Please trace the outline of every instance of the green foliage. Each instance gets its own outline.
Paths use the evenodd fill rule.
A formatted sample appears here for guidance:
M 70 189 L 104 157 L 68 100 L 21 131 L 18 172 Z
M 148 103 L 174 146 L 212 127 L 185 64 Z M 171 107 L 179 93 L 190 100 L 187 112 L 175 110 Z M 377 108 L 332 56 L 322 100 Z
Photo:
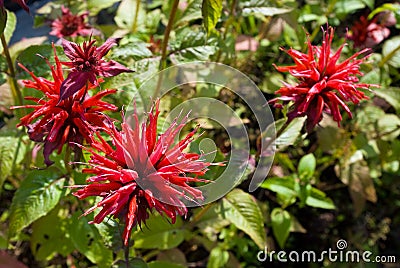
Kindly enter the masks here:
M 283 248 L 288 237 L 290 232 L 291 221 L 291 217 L 289 213 L 286 211 L 280 208 L 275 208 L 271 213 L 271 218 L 272 230 L 277 240 L 280 247 Z
M 231 223 L 251 237 L 256 244 L 259 248 L 263 248 L 266 244 L 266 240 L 265 231 L 263 225 L 263 220 L 262 216 L 261 211 L 254 198 L 250 195 L 238 189 L 234 189 L 228 194 L 223 198 L 223 214 L 224 218 L 228 219 Z
M 24 228 L 36 220 L 50 212 L 58 203 L 60 199 L 65 193 L 65 188 L 63 188 L 65 182 L 65 178 L 57 168 L 49 168 L 46 170 L 36 170 L 32 171 L 28 174 L 15 193 L 10 210 L 10 217 L 9 238 L 12 238 L 20 232 Z
M 218 21 L 221 16 L 222 8 L 223 7 L 222 0 L 204 0 L 202 3 L 202 11 L 203 21 L 204 27 L 205 27 L 208 34 L 212 33 L 211 32 L 215 27 Z
M 178 216 L 175 224 L 171 224 L 165 219 L 161 216 L 157 214 L 158 215 L 152 215 L 148 221 L 146 221 L 146 226 L 143 226 L 142 230 L 137 230 L 132 236 L 134 243 L 134 248 L 151 249 L 168 249 L 173 248 L 177 246 L 184 240 L 185 230 L 181 228 L 182 226 L 182 221 Z
M 22 142 L 22 139 L 9 136 L 0 136 L 0 194 L 3 184 L 8 176 L 12 175 L 14 167 L 23 159 L 25 148 Z

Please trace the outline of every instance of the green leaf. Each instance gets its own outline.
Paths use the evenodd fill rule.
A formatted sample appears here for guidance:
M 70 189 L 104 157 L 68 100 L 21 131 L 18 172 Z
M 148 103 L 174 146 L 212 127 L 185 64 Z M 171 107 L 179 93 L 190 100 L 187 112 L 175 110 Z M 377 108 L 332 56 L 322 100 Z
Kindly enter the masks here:
M 309 206 L 326 209 L 335 209 L 335 206 L 333 202 L 330 198 L 326 197 L 326 194 L 323 192 L 313 187 L 310 192 L 306 200 L 306 204 Z
M 116 15 L 114 19 L 118 27 L 131 31 L 133 30 L 135 21 L 135 15 L 137 11 L 137 1 L 139 0 L 122 0 L 118 8 Z M 145 12 L 142 7 L 142 5 L 140 5 L 137 18 L 135 31 L 144 31 L 144 25 L 146 25 L 146 16 Z
M 203 21 L 204 27 L 205 27 L 208 34 L 214 29 L 218 21 L 221 16 L 222 8 L 222 0 L 203 0 L 202 5 L 202 9 Z
M 207 37 L 206 33 L 194 28 L 184 28 L 180 31 L 178 31 L 175 41 L 172 41 L 170 45 L 172 50 L 171 60 L 175 63 L 189 62 L 198 60 L 199 61 L 204 61 L 208 60 L 210 56 L 214 54 L 217 50 L 217 39 L 212 37 Z
M 262 16 L 271 16 L 288 13 L 293 10 L 290 8 L 275 7 L 270 1 L 262 0 L 252 0 L 244 2 L 241 6 L 242 6 L 242 15 L 245 16 L 255 15 Z
M 149 262 L 148 265 L 149 268 L 184 268 L 184 266 L 182 265 L 169 262 L 165 261 L 151 261 L 153 262 Z
M 16 17 L 14 13 L 9 11 L 5 11 L 7 12 L 7 21 L 3 33 L 5 37 L 6 43 L 9 44 L 9 42 L 14 32 L 16 25 L 17 21 Z M 3 47 L 1 43 L 0 44 L 0 53 L 4 52 L 3 51 Z
M 113 260 L 112 251 L 107 248 L 104 244 L 102 238 L 99 233 L 95 226 L 88 223 L 89 221 L 87 217 L 82 217 L 80 212 L 76 212 L 70 217 L 70 222 L 68 228 L 68 232 L 73 243 L 76 248 L 92 262 L 97 264 L 99 268 L 100 267 L 110 267 Z
M 21 139 L 13 137 L 0 137 L 0 193 L 4 182 L 7 177 L 12 174 L 13 165 L 20 162 L 23 158 L 25 153 L 25 148 L 22 144 Z
M 144 42 L 140 41 L 135 41 L 137 42 L 130 43 L 123 45 L 117 47 L 113 49 L 113 51 L 112 55 L 113 59 L 120 59 L 125 60 L 129 58 L 133 58 L 134 60 L 138 60 L 146 58 L 149 58 L 153 56 L 152 52 L 148 49 L 148 44 Z
M 103 240 L 104 245 L 109 248 L 112 248 L 114 252 L 116 252 L 121 249 L 123 248 L 123 242 L 122 237 L 120 233 L 120 228 L 121 228 L 118 224 L 114 219 L 107 219 L 109 220 L 94 225 L 97 229 Z
M 366 7 L 366 5 L 363 0 L 340 0 L 335 3 L 335 12 L 341 15 L 344 15 L 352 13 L 360 9 L 362 9 Z
M 222 215 L 227 219 L 239 229 L 246 233 L 256 243 L 259 248 L 263 248 L 266 244 L 266 236 L 263 224 L 264 221 L 261 210 L 255 200 L 254 197 L 247 193 L 246 193 L 239 189 L 234 189 L 222 199 L 223 205 Z
M 65 218 L 69 215 L 62 215 L 61 210 L 55 207 L 50 213 L 34 222 L 32 225 L 32 235 L 30 239 L 30 244 L 32 252 L 37 260 L 49 260 L 53 258 L 56 254 L 60 254 L 65 257 L 75 250 L 75 248 L 71 241 L 69 237 L 69 233 L 67 229 L 68 220 Z M 66 214 L 69 212 L 65 210 Z
M 388 58 L 390 59 L 386 62 L 396 68 L 400 68 L 400 49 L 399 51 L 400 43 L 400 36 L 395 36 L 386 41 L 383 45 L 382 50 L 383 59 Z
M 308 181 L 313 176 L 316 166 L 316 160 L 313 154 L 311 153 L 306 155 L 301 158 L 298 167 L 298 174 L 301 180 Z
M 211 250 L 209 258 L 207 265 L 207 268 L 214 268 L 225 267 L 226 263 L 227 263 L 229 258 L 229 254 L 228 251 L 225 250 L 220 247 L 216 247 Z
M 51 44 L 44 44 L 42 45 L 36 45 L 30 46 L 24 50 L 19 54 L 17 58 L 17 62 L 19 62 L 23 65 L 29 70 L 33 72 L 37 77 L 44 77 L 48 76 L 51 72 L 50 68 L 42 57 L 47 58 L 51 64 L 54 64 L 54 58 L 53 49 Z M 65 55 L 61 46 L 56 46 L 56 51 L 61 61 L 67 61 L 67 57 Z M 30 78 L 30 75 L 22 69 L 17 69 L 21 72 L 18 74 L 19 78 Z
M 114 4 L 121 1 L 122 0 L 85 0 L 87 1 L 83 3 L 86 5 L 84 10 L 90 10 L 90 15 L 93 16 L 97 15 L 102 9 L 105 9 L 112 6 Z
M 151 249 L 168 249 L 176 247 L 184 240 L 184 230 L 180 228 L 182 225 L 182 221 L 180 217 L 177 217 L 175 225 L 170 223 L 161 215 L 157 214 L 158 215 L 152 215 L 146 222 L 146 227 L 142 228 L 142 230 L 138 230 L 132 235 L 132 239 L 134 242 L 134 248 Z
M 301 130 L 303 126 L 306 119 L 306 117 L 299 117 L 292 120 L 292 121 L 286 128 L 280 136 L 276 138 L 275 142 L 278 151 L 282 151 L 283 150 L 290 145 L 293 145 L 294 143 L 301 133 Z M 276 122 L 276 128 L 278 132 L 280 128 L 286 120 L 285 119 L 281 119 Z
M 285 178 L 274 177 L 270 178 L 267 178 L 261 185 L 261 187 L 277 193 L 283 194 L 289 196 L 296 196 L 297 194 L 295 190 L 294 189 L 294 180 L 290 178 Z
M 44 170 L 34 170 L 29 173 L 17 190 L 13 198 L 10 210 L 10 220 L 9 237 L 11 238 L 27 226 L 36 220 L 45 215 L 57 205 L 61 197 L 65 191 L 65 187 L 63 190 L 65 179 L 61 173 L 57 168 L 51 167 Z
M 380 88 L 374 89 L 374 93 L 381 98 L 382 98 L 388 102 L 389 104 L 393 106 L 393 108 L 398 112 L 396 113 L 400 113 L 400 88 L 398 87 L 389 87 L 387 88 Z
M 287 211 L 280 208 L 275 208 L 271 213 L 271 218 L 272 230 L 275 237 L 280 247 L 283 248 L 288 237 L 290 232 L 291 224 L 291 215 Z

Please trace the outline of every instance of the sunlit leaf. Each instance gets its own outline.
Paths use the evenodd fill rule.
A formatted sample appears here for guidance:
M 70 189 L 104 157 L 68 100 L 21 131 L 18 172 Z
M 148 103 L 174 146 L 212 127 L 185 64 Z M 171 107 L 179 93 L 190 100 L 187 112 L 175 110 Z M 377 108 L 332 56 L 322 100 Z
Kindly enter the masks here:
M 335 209 L 335 206 L 333 202 L 330 198 L 326 197 L 326 194 L 323 192 L 313 187 L 310 192 L 306 200 L 306 204 L 309 206 L 321 208 L 326 209 Z
M 239 189 L 235 189 L 232 191 L 223 198 L 223 211 L 221 211 L 222 215 L 238 228 L 244 232 L 252 238 L 259 248 L 264 248 L 266 241 L 266 236 L 265 231 L 263 225 L 264 220 L 260 209 L 253 196 Z
M 218 21 L 221 16 L 222 8 L 222 0 L 203 0 L 202 5 L 202 7 L 203 23 L 206 29 L 207 33 L 210 33 L 215 27 Z
M 104 244 L 102 238 L 99 233 L 95 226 L 88 223 L 89 221 L 86 217 L 82 217 L 80 212 L 76 212 L 71 216 L 69 224 L 68 232 L 71 240 L 76 248 L 92 262 L 97 264 L 98 267 L 110 267 L 113 259 L 112 253 Z
M 152 215 L 146 222 L 146 226 L 143 226 L 142 230 L 138 230 L 132 234 L 132 240 L 136 242 L 134 242 L 134 248 L 153 249 L 168 249 L 176 247 L 184 240 L 184 230 L 181 229 L 182 221 L 178 216 L 175 224 L 170 223 L 163 217 L 157 214 L 158 215 Z
M 301 158 L 298 167 L 298 174 L 300 178 L 301 179 L 307 181 L 313 176 L 316 166 L 316 160 L 313 154 L 312 153 L 306 155 Z
M 13 165 L 19 163 L 23 158 L 25 151 L 25 146 L 23 146 L 21 139 L 14 137 L 9 137 L 5 136 L 5 137 L 0 136 L 0 193 L 5 179 L 12 173 Z
M 226 264 L 229 258 L 229 254 L 228 251 L 225 250 L 220 247 L 216 247 L 211 250 L 209 258 L 207 265 L 207 268 L 221 267 L 225 267 Z
M 36 220 L 45 215 L 55 207 L 58 203 L 66 188 L 63 188 L 65 179 L 59 170 L 53 166 L 45 170 L 34 170 L 28 173 L 27 177 L 23 181 L 13 197 L 12 204 L 10 210 L 10 220 L 9 237 L 13 237 L 24 228 Z

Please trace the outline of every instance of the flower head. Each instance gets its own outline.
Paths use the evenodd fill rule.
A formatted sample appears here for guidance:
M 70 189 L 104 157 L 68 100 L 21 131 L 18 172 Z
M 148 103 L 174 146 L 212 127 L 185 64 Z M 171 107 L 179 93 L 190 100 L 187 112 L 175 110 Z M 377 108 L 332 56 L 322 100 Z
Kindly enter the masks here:
M 334 120 L 340 125 L 342 118 L 339 108 L 340 106 L 347 112 L 350 117 L 352 116 L 350 109 L 345 102 L 348 101 L 358 104 L 361 99 L 367 99 L 364 93 L 357 89 L 368 89 L 371 85 L 359 82 L 357 75 L 362 75 L 359 69 L 361 63 L 363 63 L 367 56 L 357 59 L 358 56 L 369 51 L 369 49 L 365 49 L 356 53 L 349 58 L 339 63 L 338 61 L 345 43 L 335 52 L 331 52 L 331 46 L 334 35 L 334 29 L 329 26 L 328 30 L 323 32 L 323 39 L 322 46 L 313 46 L 309 39 L 307 43 L 308 47 L 308 53 L 306 54 L 296 50 L 290 49 L 285 52 L 292 57 L 295 62 L 295 66 L 278 67 L 274 65 L 277 70 L 283 72 L 288 72 L 296 78 L 300 83 L 293 85 L 286 83 L 276 93 L 282 95 L 271 101 L 278 107 L 283 106 L 277 101 L 292 102 L 291 109 L 287 115 L 289 120 L 298 117 L 307 116 L 307 131 L 310 132 L 322 119 L 322 112 L 324 111 L 332 115 Z
M 85 12 L 80 15 L 73 15 L 69 8 L 61 6 L 62 15 L 51 23 L 52 31 L 49 33 L 60 38 L 65 37 L 88 36 L 92 34 L 98 35 L 99 33 L 97 30 L 92 28 L 89 24 L 85 23 L 85 20 L 88 16 L 88 12 Z
M 390 35 L 390 30 L 386 26 L 391 26 L 395 24 L 396 20 L 392 12 L 381 12 L 371 20 L 368 20 L 366 16 L 361 16 L 359 20 L 355 22 L 350 31 L 347 37 L 354 42 L 354 47 L 372 47 L 380 43 Z
M 133 71 L 115 61 L 111 60 L 107 62 L 103 58 L 113 46 L 117 45 L 118 39 L 112 38 L 108 38 L 104 44 L 99 47 L 94 46 L 96 40 L 85 41 L 82 46 L 64 39 L 61 41 L 66 55 L 71 61 L 69 62 L 62 62 L 62 64 L 71 68 L 71 71 L 66 79 L 62 83 L 60 91 L 60 101 L 61 101 L 71 96 L 83 87 L 89 82 L 96 86 L 98 85 L 96 76 L 109 77 L 115 76 L 123 72 L 131 72 Z
M 194 153 L 183 153 L 182 151 L 192 142 L 196 129 L 174 145 L 174 140 L 186 123 L 186 118 L 179 123 L 175 120 L 164 133 L 157 137 L 157 124 L 159 112 L 157 102 L 148 115 L 147 121 L 140 125 L 137 114 L 133 114 L 134 128 L 130 127 L 126 122 L 122 122 L 122 131 L 118 131 L 113 127 L 109 132 L 112 137 L 112 147 L 99 136 L 98 140 L 91 145 L 94 149 L 87 149 L 92 152 L 89 162 L 90 168 L 83 171 L 95 175 L 87 180 L 90 184 L 81 187 L 74 195 L 81 199 L 91 196 L 100 196 L 102 200 L 84 213 L 85 216 L 98 208 L 102 209 L 94 218 L 93 223 L 101 223 L 107 215 L 111 215 L 125 222 L 123 237 L 125 245 L 127 245 L 133 226 L 143 223 L 149 218 L 149 212 L 155 210 L 169 218 L 174 224 L 177 215 L 183 215 L 187 214 L 187 208 L 180 198 L 184 198 L 194 201 L 203 199 L 202 192 L 188 185 L 191 182 L 204 181 L 196 177 L 205 174 L 210 163 L 199 160 L 201 155 Z
M 59 103 L 60 87 L 64 80 L 62 66 L 57 56 L 53 44 L 54 52 L 55 66 L 51 66 L 47 60 L 47 62 L 52 72 L 53 82 L 41 77 L 36 77 L 34 73 L 21 64 L 18 65 L 30 74 L 33 80 L 23 80 L 24 87 L 40 90 L 46 95 L 42 98 L 26 97 L 26 99 L 35 102 L 35 105 L 28 105 L 13 107 L 11 108 L 34 108 L 33 112 L 21 118 L 21 122 L 17 126 L 26 126 L 28 129 L 28 134 L 31 140 L 38 142 L 44 142 L 44 151 L 45 163 L 50 166 L 53 162 L 49 158 L 52 152 L 56 150 L 60 153 L 65 143 L 72 147 L 75 151 L 79 149 L 74 143 L 81 144 L 84 140 L 89 143 L 92 141 L 94 132 L 100 129 L 106 128 L 109 123 L 110 119 L 101 112 L 108 110 L 116 111 L 117 107 L 101 100 L 102 97 L 113 93 L 117 90 L 104 90 L 92 96 L 88 95 L 85 87 L 81 88 L 76 94 L 60 102 Z

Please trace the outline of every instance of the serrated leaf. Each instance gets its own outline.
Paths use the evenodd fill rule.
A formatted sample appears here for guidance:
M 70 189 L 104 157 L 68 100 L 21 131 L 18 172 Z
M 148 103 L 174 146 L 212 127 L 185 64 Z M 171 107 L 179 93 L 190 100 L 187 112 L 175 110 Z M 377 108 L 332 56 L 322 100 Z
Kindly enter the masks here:
M 202 9 L 203 23 L 206 30 L 208 34 L 214 29 L 218 21 L 221 16 L 222 8 L 222 0 L 203 0 L 202 5 Z
M 113 260 L 113 258 L 111 250 L 107 249 L 96 227 L 88 223 L 89 221 L 86 217 L 82 217 L 80 212 L 76 212 L 71 216 L 70 221 L 68 228 L 68 232 L 71 240 L 76 248 L 92 262 L 97 264 L 98 267 L 110 267 Z
M 24 154 L 24 149 L 25 147 L 21 145 L 21 141 L 19 138 L 11 137 L 0 137 L 0 193 L 5 179 L 12 173 L 13 165 L 20 162 L 23 158 Z
M 271 213 L 271 218 L 272 230 L 275 237 L 280 247 L 283 248 L 288 237 L 290 232 L 291 224 L 291 215 L 287 211 L 280 208 L 275 208 Z
M 323 192 L 315 188 L 311 188 L 310 194 L 308 196 L 306 200 L 306 204 L 309 206 L 326 209 L 335 209 L 335 206 L 332 200 L 328 197 L 325 196 L 327 195 Z
M 146 222 L 146 226 L 143 226 L 142 230 L 138 230 L 132 234 L 132 240 L 136 242 L 134 242 L 134 248 L 151 249 L 168 249 L 176 247 L 184 240 L 184 230 L 180 228 L 182 225 L 182 221 L 180 217 L 177 217 L 175 224 L 171 224 L 163 216 L 156 214 L 158 215 L 152 215 Z
M 309 181 L 309 179 L 313 176 L 316 166 L 316 160 L 313 154 L 311 153 L 302 157 L 299 162 L 298 169 L 298 174 L 301 180 Z
M 239 229 L 249 235 L 259 248 L 264 248 L 266 241 L 266 236 L 263 224 L 264 221 L 261 210 L 255 200 L 254 197 L 247 193 L 246 193 L 239 189 L 234 189 L 228 194 L 224 197 L 222 201 L 223 209 L 221 213 L 227 219 Z
M 171 60 L 175 63 L 179 63 L 195 61 L 204 61 L 208 60 L 210 56 L 214 54 L 217 50 L 217 39 L 211 37 L 207 37 L 206 33 L 195 29 L 185 28 L 178 32 L 175 41 L 171 42 L 171 48 L 173 52 L 171 56 Z
M 17 190 L 13 198 L 10 210 L 10 220 L 9 237 L 12 237 L 36 220 L 45 215 L 55 207 L 58 203 L 66 188 L 63 188 L 65 179 L 61 173 L 57 168 L 50 167 L 45 170 L 35 170 L 30 172 Z
M 306 117 L 299 117 L 292 120 L 292 121 L 286 128 L 280 136 L 276 138 L 275 142 L 278 151 L 284 150 L 287 146 L 291 145 L 295 144 L 294 143 L 301 133 L 301 130 L 303 126 L 306 119 Z M 276 129 L 279 130 L 279 129 L 283 124 L 285 119 L 283 119 L 283 121 L 280 120 L 276 122 Z
M 146 58 L 149 58 L 153 56 L 152 52 L 148 49 L 148 44 L 144 42 L 133 42 L 135 43 L 131 43 L 116 47 L 113 51 L 112 55 L 114 59 L 120 59 L 125 60 L 129 58 L 133 58 L 134 60 L 138 60 Z
M 14 32 L 16 25 L 17 21 L 16 17 L 14 13 L 9 11 L 5 11 L 7 12 L 7 21 L 4 30 L 3 34 L 4 34 L 7 45 L 9 43 L 12 36 Z M 1 43 L 0 44 L 0 53 L 3 53 L 3 47 Z
M 249 0 L 251 1 L 247 1 L 242 4 L 242 15 L 244 16 L 257 15 L 267 16 L 271 16 L 288 13 L 288 12 L 292 11 L 292 8 L 276 7 L 272 5 L 274 4 L 267 0 Z
M 398 49 L 400 46 L 400 36 L 395 36 L 384 42 L 382 49 L 382 52 L 383 58 L 387 58 L 388 56 L 389 60 L 387 62 L 392 66 L 396 68 L 400 68 L 400 50 Z

